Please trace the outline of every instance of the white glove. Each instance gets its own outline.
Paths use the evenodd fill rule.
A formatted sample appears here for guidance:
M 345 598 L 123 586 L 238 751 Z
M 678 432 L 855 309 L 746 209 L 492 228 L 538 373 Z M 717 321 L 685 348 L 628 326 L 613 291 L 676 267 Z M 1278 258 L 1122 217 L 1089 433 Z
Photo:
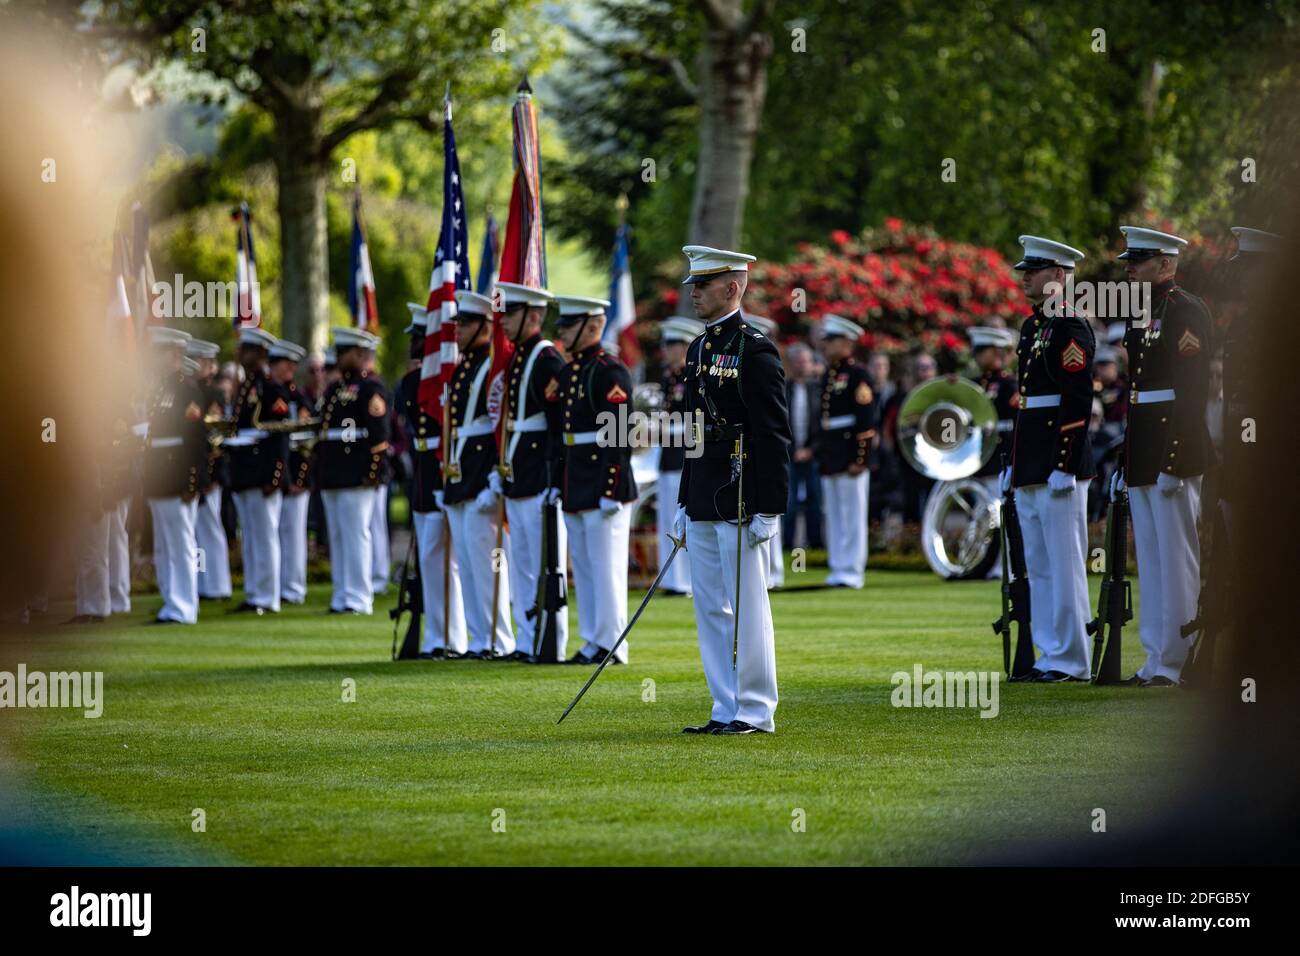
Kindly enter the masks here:
M 1184 480 L 1168 473 L 1162 472 L 1158 475 L 1156 484 L 1161 493 L 1167 496 L 1172 496 L 1184 487 Z
M 1113 500 L 1121 493 L 1127 490 L 1127 486 L 1122 475 L 1122 469 L 1117 468 L 1113 473 L 1108 484 L 1108 497 Z
M 1074 492 L 1076 480 L 1074 475 L 1060 470 L 1054 470 L 1049 475 L 1047 484 L 1053 496 L 1062 496 Z
M 488 487 L 479 492 L 474 501 L 474 507 L 476 511 L 484 513 L 489 512 L 495 507 L 498 495 L 492 488 Z
M 445 490 L 439 489 L 434 492 L 434 497 L 435 503 L 439 510 L 444 510 L 446 506 L 445 503 Z
M 1002 494 L 1006 494 L 1011 488 L 1012 470 L 1009 465 L 1000 472 L 1000 490 Z
M 675 517 L 673 525 L 673 536 L 681 540 L 685 536 L 688 525 L 688 519 L 685 505 L 679 505 Z
M 500 472 L 497 468 L 493 468 L 489 474 L 489 487 L 495 494 L 499 495 L 503 493 L 504 485 L 502 476 Z
M 548 503 L 562 500 L 562 495 L 560 487 L 552 487 L 547 489 L 544 498 L 544 502 Z
M 774 537 L 779 527 L 779 516 L 765 515 L 754 515 L 748 526 L 747 533 L 749 545 L 753 547 Z
M 613 499 L 603 497 L 599 499 L 599 506 L 603 517 L 609 519 L 619 512 L 621 508 L 621 503 Z

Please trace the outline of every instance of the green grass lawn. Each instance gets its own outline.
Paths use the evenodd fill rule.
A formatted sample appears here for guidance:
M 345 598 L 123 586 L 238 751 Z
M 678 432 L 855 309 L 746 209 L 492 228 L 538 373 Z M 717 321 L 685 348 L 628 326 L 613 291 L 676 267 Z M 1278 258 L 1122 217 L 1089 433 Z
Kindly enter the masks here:
M 609 669 L 562 727 L 554 722 L 589 673 L 588 669 L 480 662 L 389 662 L 391 627 L 382 611 L 370 619 L 325 615 L 327 590 L 313 586 L 309 605 L 263 619 L 226 615 L 226 605 L 205 604 L 198 627 L 146 627 L 158 599 L 137 595 L 131 619 L 102 629 L 60 629 L 19 650 L 29 669 L 104 670 L 106 707 L 97 721 L 66 710 L 3 710 L 8 759 L 22 786 L 4 808 L 10 824 L 64 834 L 72 844 L 133 861 L 282 864 L 883 864 L 967 862 L 1041 841 L 1091 840 L 1092 808 L 1106 808 L 1109 832 L 1142 825 L 1163 807 L 1163 782 L 1182 771 L 1191 704 L 1181 692 L 1003 684 L 998 717 L 982 720 L 976 710 L 898 709 L 890 705 L 891 673 L 913 669 L 997 670 L 1002 654 L 988 623 L 1000 609 L 996 582 L 945 583 L 929 573 L 869 572 L 866 589 L 774 593 L 780 695 L 775 736 L 682 737 L 680 727 L 708 719 L 709 709 L 688 599 L 654 600 L 631 638 L 631 665 Z M 1139 663 L 1136 630 L 1130 630 L 1125 673 Z M 206 813 L 206 833 L 191 830 L 193 809 Z M 347 679 L 356 683 L 356 702 L 341 701 Z M 819 570 L 789 577 L 792 584 L 821 578 Z M 799 810 L 807 824 L 802 833 L 791 827 Z

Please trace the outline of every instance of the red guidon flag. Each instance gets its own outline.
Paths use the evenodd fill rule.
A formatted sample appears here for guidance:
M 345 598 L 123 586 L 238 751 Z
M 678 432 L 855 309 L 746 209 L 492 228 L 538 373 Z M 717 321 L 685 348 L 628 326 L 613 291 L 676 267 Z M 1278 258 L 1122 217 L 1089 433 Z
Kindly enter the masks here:
M 514 179 L 503 245 L 499 280 L 537 288 L 546 288 L 547 276 L 537 115 L 527 77 L 518 86 L 516 103 L 513 110 L 514 154 Z M 506 369 L 513 351 L 513 345 L 505 334 L 498 314 L 494 316 L 488 402 L 489 411 L 500 442 L 505 418 Z

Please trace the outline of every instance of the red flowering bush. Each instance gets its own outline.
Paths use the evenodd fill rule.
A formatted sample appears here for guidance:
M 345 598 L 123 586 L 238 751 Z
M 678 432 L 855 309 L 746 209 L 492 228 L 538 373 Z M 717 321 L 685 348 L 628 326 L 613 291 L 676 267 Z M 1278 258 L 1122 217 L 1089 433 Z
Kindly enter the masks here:
M 749 283 L 748 308 L 776 320 L 785 335 L 803 335 L 809 323 L 830 312 L 855 320 L 865 328 L 862 344 L 869 349 L 897 352 L 919 345 L 931 350 L 963 351 L 967 346 L 964 328 L 999 321 L 1014 327 L 1030 312 L 1010 263 L 996 250 L 944 240 L 929 229 L 909 226 L 893 217 L 856 237 L 842 230 L 831 231 L 829 248 L 801 243 L 792 261 L 782 264 L 757 263 Z

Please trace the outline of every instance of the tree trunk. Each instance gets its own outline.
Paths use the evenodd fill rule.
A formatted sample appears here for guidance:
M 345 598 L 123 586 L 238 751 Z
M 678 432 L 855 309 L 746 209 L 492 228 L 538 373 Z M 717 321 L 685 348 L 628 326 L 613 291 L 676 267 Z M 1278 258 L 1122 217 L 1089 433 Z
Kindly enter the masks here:
M 771 39 L 757 29 L 746 32 L 739 0 L 731 0 L 729 12 L 735 13 L 728 28 L 710 25 L 698 62 L 698 86 L 701 115 L 695 185 L 688 241 L 726 249 L 739 248 L 756 134 L 761 120 L 766 92 L 766 65 L 772 51 Z
M 275 157 L 278 191 L 278 210 L 281 244 L 281 272 L 282 336 L 313 351 L 322 351 L 328 345 L 329 287 L 326 202 L 327 164 L 320 158 L 321 116 L 319 109 L 285 111 L 276 116 Z

